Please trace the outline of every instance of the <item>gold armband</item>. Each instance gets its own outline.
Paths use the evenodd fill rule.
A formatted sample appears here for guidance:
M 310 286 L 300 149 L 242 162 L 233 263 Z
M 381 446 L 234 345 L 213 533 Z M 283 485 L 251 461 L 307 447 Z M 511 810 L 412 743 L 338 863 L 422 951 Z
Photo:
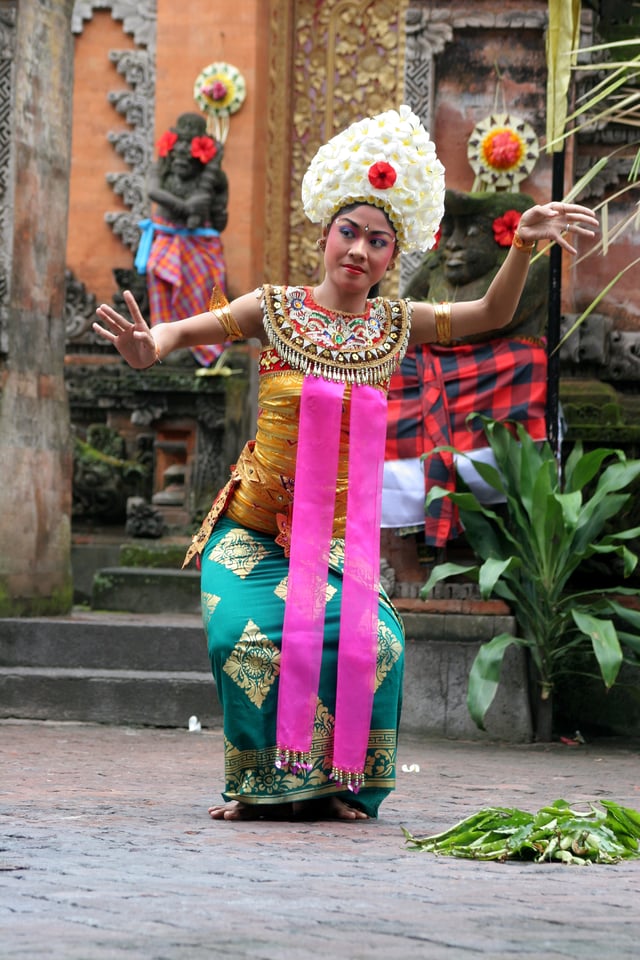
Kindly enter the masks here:
M 209 306 L 209 312 L 213 313 L 220 323 L 225 333 L 227 339 L 231 341 L 246 339 L 232 315 L 228 301 L 224 293 L 218 285 L 214 285 L 210 299 Z
M 436 333 L 436 339 L 438 343 L 445 345 L 449 344 L 452 338 L 451 333 L 451 304 L 448 302 L 442 302 L 433 305 L 435 315 Z
M 527 253 L 531 253 L 535 247 L 537 241 L 525 242 L 521 237 L 517 231 L 513 235 L 512 245 L 517 249 Z

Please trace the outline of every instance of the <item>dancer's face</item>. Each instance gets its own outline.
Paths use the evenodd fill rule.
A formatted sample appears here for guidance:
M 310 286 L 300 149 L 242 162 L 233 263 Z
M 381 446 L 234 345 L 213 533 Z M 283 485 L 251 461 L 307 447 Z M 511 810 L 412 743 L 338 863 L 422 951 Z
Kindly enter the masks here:
M 325 268 L 336 284 L 347 289 L 361 288 L 366 291 L 379 282 L 390 265 L 396 252 L 396 238 L 395 233 L 383 211 L 377 207 L 364 204 L 353 208 L 348 208 L 338 213 L 326 233 Z

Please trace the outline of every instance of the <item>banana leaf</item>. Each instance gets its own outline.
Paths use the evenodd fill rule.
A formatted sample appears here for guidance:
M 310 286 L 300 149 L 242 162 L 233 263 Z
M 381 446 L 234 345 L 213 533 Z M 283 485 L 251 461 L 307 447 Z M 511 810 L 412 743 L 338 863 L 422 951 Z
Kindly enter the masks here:
M 406 844 L 414 850 L 469 859 L 502 861 L 513 860 L 540 862 L 559 862 L 578 865 L 593 863 L 615 863 L 640 856 L 640 812 L 624 807 L 612 800 L 602 800 L 599 807 L 592 803 L 588 812 L 573 810 L 567 801 L 559 799 L 533 813 L 514 808 L 496 807 L 486 808 L 464 819 L 445 831 L 423 837 L 415 837 L 406 828 L 402 828 Z

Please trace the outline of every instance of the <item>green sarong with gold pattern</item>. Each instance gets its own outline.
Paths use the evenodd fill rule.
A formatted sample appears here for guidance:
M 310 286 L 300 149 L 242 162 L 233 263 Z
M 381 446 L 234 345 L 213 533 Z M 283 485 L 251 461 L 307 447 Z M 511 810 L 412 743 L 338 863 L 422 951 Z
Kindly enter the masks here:
M 365 769 L 365 783 L 356 796 L 329 778 L 331 769 L 344 541 L 334 538 L 330 556 L 322 663 L 311 754 L 312 770 L 295 773 L 276 767 L 276 720 L 281 643 L 289 561 L 273 537 L 247 528 L 224 516 L 217 522 L 202 554 L 202 606 L 212 670 L 223 711 L 225 746 L 225 800 L 237 800 L 247 804 L 279 804 L 338 796 L 374 818 L 383 799 L 394 789 L 397 740 L 401 704 L 404 657 L 404 635 L 402 623 L 386 596 L 380 595 L 378 619 L 378 648 L 373 709 Z

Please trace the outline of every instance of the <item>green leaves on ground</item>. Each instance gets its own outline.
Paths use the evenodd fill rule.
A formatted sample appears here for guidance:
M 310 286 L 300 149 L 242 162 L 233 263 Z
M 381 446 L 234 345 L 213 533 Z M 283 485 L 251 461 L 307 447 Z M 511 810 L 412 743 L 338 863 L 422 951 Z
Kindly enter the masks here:
M 566 801 L 559 799 L 534 814 L 519 809 L 495 807 L 486 808 L 460 822 L 446 831 L 419 839 L 403 828 L 406 843 L 415 850 L 469 859 L 502 861 L 515 860 L 540 862 L 557 861 L 568 864 L 615 863 L 623 859 L 640 856 L 640 813 L 611 801 L 600 800 L 601 809 L 592 804 L 588 813 L 572 809 Z

